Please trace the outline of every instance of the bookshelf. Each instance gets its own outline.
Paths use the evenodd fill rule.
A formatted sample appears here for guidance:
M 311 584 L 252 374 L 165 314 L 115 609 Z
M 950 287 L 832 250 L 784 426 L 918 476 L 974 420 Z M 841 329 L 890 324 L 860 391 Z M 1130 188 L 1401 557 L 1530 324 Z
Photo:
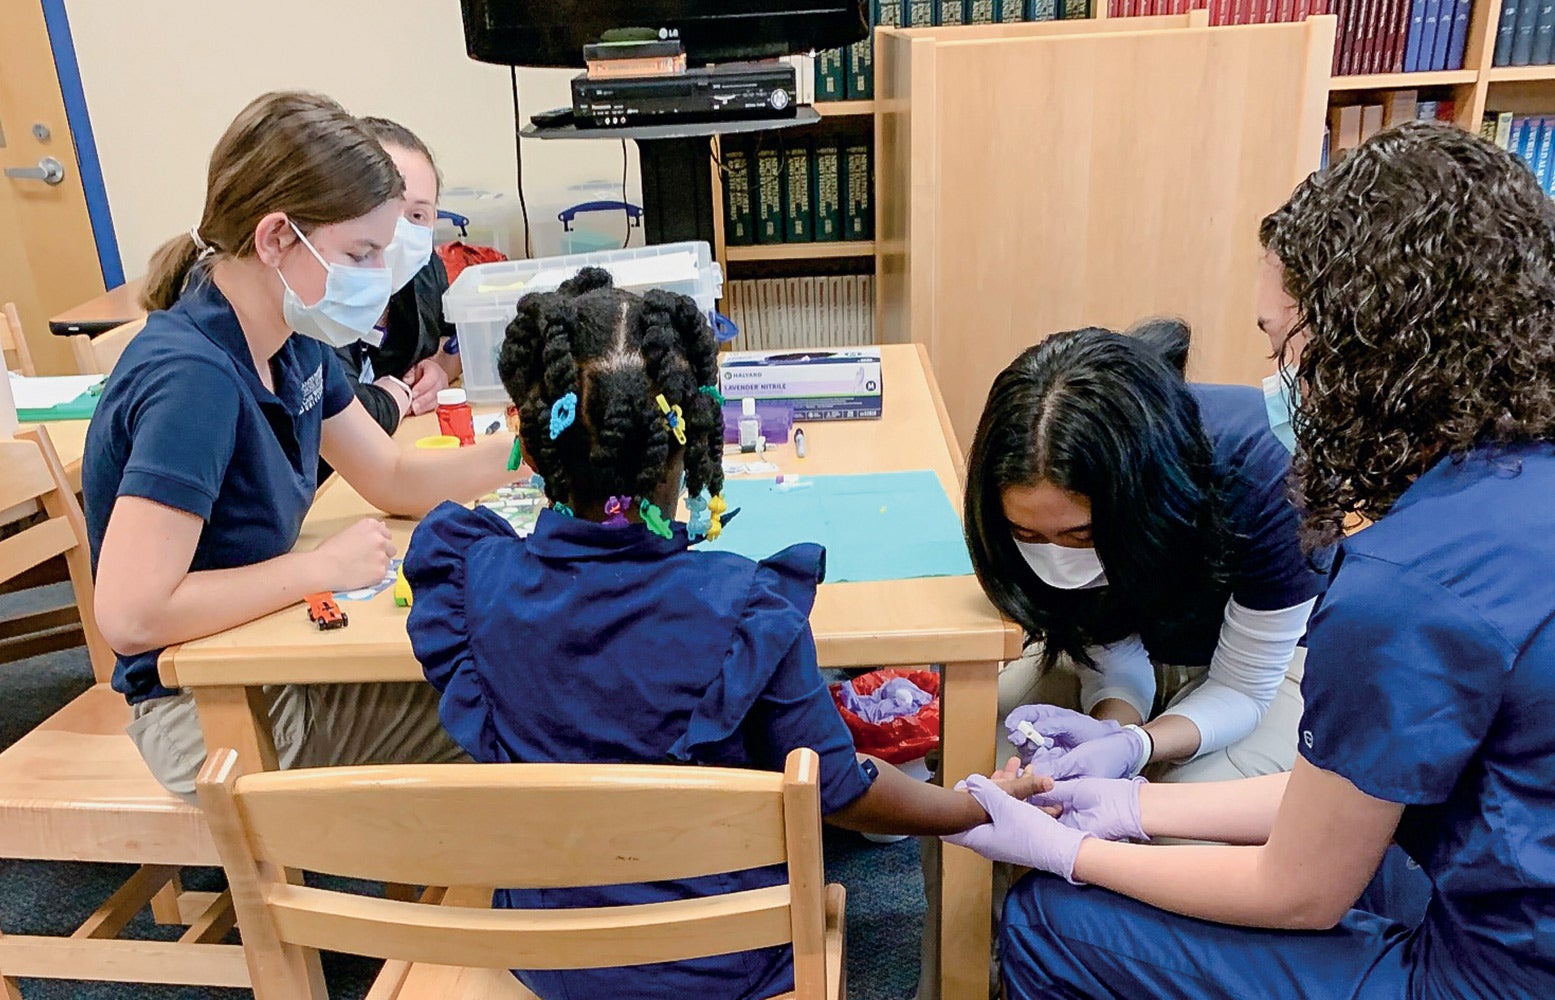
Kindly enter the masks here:
M 872 116 L 875 112 L 875 102 L 871 100 L 853 100 L 847 101 L 817 102 L 812 106 L 816 112 L 824 118 Z
M 1431 87 L 1452 87 L 1475 84 L 1478 76 L 1477 70 L 1464 70 L 1337 76 L 1330 78 L 1330 92 L 1376 90 L 1419 89 Z M 1535 67 L 1549 71 L 1550 67 Z
M 810 260 L 855 257 L 873 257 L 876 244 L 872 241 L 857 241 L 771 244 L 735 246 L 726 246 L 726 259 L 733 262 Z
M 1504 66 L 1491 68 L 1488 75 L 1490 84 L 1503 83 L 1555 83 L 1555 65 L 1530 65 L 1526 66 Z

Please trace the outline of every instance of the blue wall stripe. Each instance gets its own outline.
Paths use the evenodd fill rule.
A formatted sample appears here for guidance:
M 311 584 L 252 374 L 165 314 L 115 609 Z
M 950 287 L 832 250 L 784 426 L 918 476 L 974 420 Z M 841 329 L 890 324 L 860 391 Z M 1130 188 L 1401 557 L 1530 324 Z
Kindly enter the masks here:
M 64 0 L 41 0 L 42 8 L 71 133 L 105 287 L 111 289 L 123 284 L 125 280 L 122 263 L 72 37 Z

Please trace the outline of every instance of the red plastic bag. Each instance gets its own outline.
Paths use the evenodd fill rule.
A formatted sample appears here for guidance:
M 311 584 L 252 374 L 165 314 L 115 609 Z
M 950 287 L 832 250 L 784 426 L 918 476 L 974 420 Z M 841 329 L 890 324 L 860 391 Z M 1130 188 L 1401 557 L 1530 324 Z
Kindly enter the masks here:
M 830 685 L 834 703 L 853 737 L 858 750 L 897 765 L 919 759 L 939 746 L 940 726 L 940 677 L 931 671 L 900 671 L 892 669 L 880 669 L 847 681 L 860 696 L 870 694 L 888 681 L 897 678 L 905 678 L 934 697 L 914 714 L 896 718 L 877 724 L 868 722 L 843 706 L 840 700 L 841 683 Z
M 437 246 L 436 250 L 446 269 L 449 282 L 453 282 L 464 268 L 471 265 L 498 262 L 507 260 L 506 256 L 493 248 L 470 245 L 457 241 Z

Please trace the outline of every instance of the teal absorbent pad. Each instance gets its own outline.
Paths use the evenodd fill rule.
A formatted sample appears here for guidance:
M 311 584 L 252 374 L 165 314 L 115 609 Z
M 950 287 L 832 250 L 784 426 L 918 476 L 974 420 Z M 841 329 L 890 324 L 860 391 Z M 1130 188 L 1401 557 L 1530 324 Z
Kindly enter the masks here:
M 937 477 L 928 470 L 850 475 L 801 476 L 797 488 L 783 489 L 769 479 L 726 479 L 724 495 L 729 509 L 741 511 L 716 541 L 700 541 L 697 547 L 738 553 L 759 560 L 798 542 L 815 542 L 825 546 L 827 582 L 858 582 L 972 574 L 972 569 L 960 521 Z

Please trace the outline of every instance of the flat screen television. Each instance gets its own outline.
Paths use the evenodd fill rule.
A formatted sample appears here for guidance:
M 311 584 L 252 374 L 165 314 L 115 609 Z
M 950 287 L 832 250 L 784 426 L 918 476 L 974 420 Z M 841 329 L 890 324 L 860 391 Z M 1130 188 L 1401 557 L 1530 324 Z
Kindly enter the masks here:
M 691 65 L 777 56 L 845 46 L 868 36 L 868 0 L 461 0 L 467 55 L 476 60 L 503 65 L 582 68 L 582 46 L 598 41 L 605 30 L 639 28 L 678 34 Z

